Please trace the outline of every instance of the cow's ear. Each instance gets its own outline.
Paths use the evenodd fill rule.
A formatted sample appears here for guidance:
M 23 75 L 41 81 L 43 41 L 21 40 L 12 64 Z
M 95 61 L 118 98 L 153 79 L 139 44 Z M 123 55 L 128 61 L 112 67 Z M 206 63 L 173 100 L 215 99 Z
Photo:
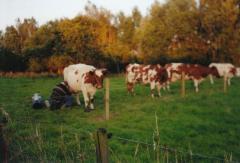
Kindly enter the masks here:
M 107 73 L 107 69 L 106 68 L 102 68 L 101 70 L 104 75 L 108 74 Z

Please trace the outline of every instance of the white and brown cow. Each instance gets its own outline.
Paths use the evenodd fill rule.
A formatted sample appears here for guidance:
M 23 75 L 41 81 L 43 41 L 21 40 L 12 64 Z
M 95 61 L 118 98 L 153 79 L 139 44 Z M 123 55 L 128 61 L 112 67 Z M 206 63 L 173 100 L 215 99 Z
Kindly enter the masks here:
M 207 67 L 196 64 L 183 64 L 179 66 L 178 65 L 178 70 L 174 70 L 172 71 L 173 75 L 176 74 L 180 76 L 183 71 L 185 74 L 185 80 L 193 80 L 194 84 L 195 90 L 197 93 L 199 90 L 199 85 L 204 79 L 210 75 L 214 76 L 219 78 L 220 76 L 216 68 L 217 67 Z
M 234 66 L 233 64 L 229 63 L 212 63 L 208 66 L 211 67 L 216 67 L 220 76 L 220 77 L 224 77 L 224 75 L 227 79 L 228 84 L 230 87 L 231 83 L 231 78 L 235 76 L 240 76 L 239 71 L 238 73 L 239 69 Z M 212 76 L 210 76 L 210 80 L 211 84 L 214 84 L 214 81 Z
M 69 86 L 72 91 L 73 92 L 77 94 L 76 100 L 79 105 L 81 104 L 79 98 L 79 93 L 82 92 L 83 94 L 85 105 L 86 110 L 84 111 L 89 111 L 89 109 L 94 109 L 94 105 L 93 104 L 94 100 L 94 96 L 96 92 L 97 89 L 101 89 L 103 86 L 103 80 L 106 69 L 97 69 L 93 66 L 88 65 L 84 64 L 74 64 L 64 68 L 63 74 L 64 76 L 64 81 L 68 83 Z
M 127 89 L 129 93 L 134 94 L 134 86 L 139 83 L 146 85 L 146 84 L 150 84 L 151 94 L 152 97 L 154 97 L 154 92 L 155 88 L 157 88 L 158 94 L 158 96 L 161 96 L 161 92 L 160 91 L 161 89 L 165 84 L 167 82 L 168 76 L 166 69 L 161 67 L 160 65 L 142 65 L 134 63 L 135 64 L 129 64 L 126 68 L 126 77 Z
M 181 79 L 181 75 L 177 73 L 173 73 L 173 72 L 179 71 L 179 67 L 183 65 L 183 63 L 168 63 L 167 65 L 166 63 L 164 67 L 166 68 L 168 74 L 167 89 L 170 90 L 170 83 L 174 82 Z

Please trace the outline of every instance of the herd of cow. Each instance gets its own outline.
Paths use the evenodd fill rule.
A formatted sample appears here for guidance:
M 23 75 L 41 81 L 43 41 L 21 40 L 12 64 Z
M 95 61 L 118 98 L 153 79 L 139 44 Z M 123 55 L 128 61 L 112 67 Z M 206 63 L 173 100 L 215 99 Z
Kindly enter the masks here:
M 199 85 L 205 78 L 209 76 L 212 84 L 214 83 L 213 78 L 214 77 L 218 78 L 226 76 L 229 86 L 231 83 L 231 78 L 235 76 L 240 76 L 240 68 L 236 68 L 233 64 L 227 63 L 211 63 L 208 67 L 197 64 L 172 63 L 166 64 L 163 68 L 160 64 L 154 65 L 147 65 L 133 64 L 129 64 L 126 69 L 126 74 L 127 86 L 128 92 L 134 94 L 134 87 L 137 83 L 150 84 L 151 96 L 154 97 L 154 89 L 157 88 L 158 96 L 162 96 L 160 92 L 161 88 L 165 88 L 170 89 L 170 84 L 182 78 L 183 71 L 185 75 L 185 80 L 192 80 L 194 84 L 195 90 L 197 93 L 199 90 Z
M 162 66 L 158 64 L 154 65 L 143 65 L 135 63 L 127 65 L 126 70 L 126 78 L 127 90 L 130 94 L 134 94 L 134 88 L 136 84 L 149 84 L 151 91 L 151 96 L 154 97 L 154 91 L 156 87 L 159 96 L 161 96 L 161 88 L 170 90 L 170 84 L 182 78 L 182 73 L 184 73 L 185 80 L 192 80 L 194 83 L 195 91 L 199 92 L 199 83 L 209 76 L 212 84 L 214 83 L 213 78 L 214 77 L 218 78 L 222 77 L 226 77 L 229 86 L 231 83 L 231 78 L 235 76 L 240 76 L 240 69 L 229 63 L 211 63 L 208 67 L 196 64 L 172 63 Z M 88 65 L 84 64 L 74 64 L 76 65 L 71 65 L 65 68 L 63 72 L 64 76 L 64 81 L 67 82 L 72 92 L 77 93 L 77 102 L 80 106 L 79 93 L 81 92 L 83 93 L 84 101 L 86 108 L 95 109 L 93 104 L 94 100 L 94 96 L 97 89 L 103 88 L 103 79 L 107 69 L 98 69 L 93 66 Z

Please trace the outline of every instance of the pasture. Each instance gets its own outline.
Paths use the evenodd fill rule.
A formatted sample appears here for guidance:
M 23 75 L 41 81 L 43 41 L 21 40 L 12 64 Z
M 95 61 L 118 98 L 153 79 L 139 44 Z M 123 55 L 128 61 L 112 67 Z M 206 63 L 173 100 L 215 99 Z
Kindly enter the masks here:
M 156 136 L 159 132 L 159 137 L 157 138 L 161 145 L 181 151 L 185 151 L 195 153 L 199 153 L 208 156 L 220 158 L 232 157 L 232 160 L 240 160 L 240 79 L 236 78 L 232 80 L 232 85 L 226 94 L 223 93 L 223 79 L 217 80 L 212 86 L 208 79 L 200 84 L 200 92 L 195 94 L 192 82 L 188 81 L 186 84 L 186 95 L 183 99 L 180 95 L 180 81 L 171 85 L 171 92 L 162 91 L 162 97 L 153 99 L 150 96 L 150 90 L 148 86 L 136 86 L 136 96 L 131 96 L 127 94 L 124 76 L 114 76 L 110 78 L 110 120 L 106 122 L 104 119 L 104 90 L 98 91 L 95 102 L 96 110 L 89 113 L 85 113 L 82 106 L 75 106 L 70 109 L 51 111 L 47 109 L 39 110 L 33 110 L 31 107 L 31 97 L 35 92 L 39 92 L 45 99 L 49 97 L 51 91 L 55 84 L 61 81 L 61 78 L 7 78 L 0 78 L 0 107 L 2 107 L 8 112 L 11 119 L 7 127 L 7 135 L 9 143 L 10 156 L 10 161 L 26 161 L 41 160 L 56 161 L 60 160 L 67 161 L 71 160 L 75 161 L 92 162 L 96 159 L 95 157 L 93 133 L 100 127 L 107 128 L 108 132 L 113 133 L 112 137 L 109 141 L 110 157 L 111 162 L 153 162 L 155 158 L 153 147 L 121 139 L 119 138 L 131 139 L 152 144 L 156 141 Z M 217 160 L 194 158 L 194 162 L 218 162 Z M 179 162 L 184 162 L 184 156 L 178 156 Z M 164 161 L 164 155 L 159 159 Z M 156 134 L 156 128 L 160 131 Z M 83 99 L 81 96 L 81 101 L 83 104 Z

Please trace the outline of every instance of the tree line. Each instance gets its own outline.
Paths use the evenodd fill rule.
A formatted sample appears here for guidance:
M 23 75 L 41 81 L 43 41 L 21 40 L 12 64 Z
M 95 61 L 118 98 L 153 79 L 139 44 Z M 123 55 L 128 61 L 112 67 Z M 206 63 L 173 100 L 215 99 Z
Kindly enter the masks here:
M 60 71 L 67 65 L 73 63 L 84 63 L 107 68 L 113 72 L 120 72 L 126 64 L 133 62 L 147 63 L 159 63 L 164 64 L 170 62 L 179 62 L 198 63 L 206 65 L 212 62 L 231 62 L 240 66 L 240 0 L 168 0 L 164 3 L 154 2 L 151 6 L 148 13 L 143 17 L 137 7 L 133 8 L 131 15 L 125 15 L 122 11 L 115 15 L 104 8 L 99 8 L 90 2 L 86 5 L 84 14 L 80 14 L 72 19 L 64 18 L 50 21 L 43 25 L 39 26 L 34 18 L 27 18 L 23 20 L 17 19 L 16 24 L 6 27 L 5 31 L 0 31 L 0 71 L 29 71 L 40 72 L 47 71 L 56 72 Z

